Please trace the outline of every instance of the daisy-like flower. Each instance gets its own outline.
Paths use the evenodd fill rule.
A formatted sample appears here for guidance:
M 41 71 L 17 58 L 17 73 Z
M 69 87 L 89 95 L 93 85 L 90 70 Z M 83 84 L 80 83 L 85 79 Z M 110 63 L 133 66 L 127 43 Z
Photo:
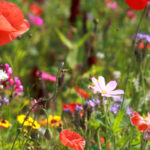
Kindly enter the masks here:
M 63 123 L 61 119 L 61 116 L 55 116 L 49 115 L 48 118 L 48 122 L 49 126 L 54 127 L 54 128 L 61 127 Z M 45 120 L 40 120 L 40 124 L 43 126 L 46 126 L 47 124 L 47 119 L 43 119 Z
M 4 128 L 5 129 L 11 126 L 11 124 L 6 120 L 2 120 L 4 119 L 0 120 L 0 128 Z
M 92 80 L 93 84 L 88 86 L 90 87 L 88 88 L 92 88 L 94 93 L 101 93 L 102 96 L 107 97 L 115 97 L 119 95 L 124 94 L 124 90 L 114 90 L 117 86 L 117 82 L 115 81 L 110 81 L 109 83 L 105 84 L 105 81 L 104 77 L 100 76 L 99 75 L 98 80 L 94 77 L 92 77 Z
M 73 131 L 70 131 L 66 129 L 65 129 L 61 131 L 60 134 L 60 140 L 62 144 L 66 146 L 74 149 L 75 150 L 84 150 L 85 144 L 85 140 L 77 133 Z
M 22 115 L 20 115 L 17 117 L 17 120 L 20 124 L 23 124 L 24 121 L 24 127 L 32 127 L 33 129 L 39 129 L 40 128 L 40 125 L 37 123 L 37 121 L 33 120 L 33 118 L 29 116 L 26 120 L 25 119 L 26 118 L 26 115 L 24 115 L 22 114 Z M 25 121 L 24 120 L 25 120 Z
M 131 120 L 131 124 L 134 126 L 137 126 L 139 131 L 146 131 L 146 130 L 150 131 L 150 116 L 149 112 L 145 118 L 144 118 L 136 112 L 132 112 L 134 113 L 132 114 L 133 116 L 129 119 Z
M 0 70 L 0 81 L 6 81 L 8 79 L 8 75 L 6 74 L 7 73 L 2 70 Z

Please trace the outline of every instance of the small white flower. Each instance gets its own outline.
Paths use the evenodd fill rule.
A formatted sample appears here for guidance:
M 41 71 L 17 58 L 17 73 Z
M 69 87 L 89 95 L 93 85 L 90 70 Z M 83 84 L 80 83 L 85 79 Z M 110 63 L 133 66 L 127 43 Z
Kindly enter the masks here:
M 116 71 L 113 72 L 113 75 L 115 79 L 120 79 L 121 77 L 121 72 L 116 70 Z
M 0 70 L 0 81 L 6 81 L 8 79 L 8 75 L 6 74 L 7 73 L 2 70 Z
M 97 55 L 97 57 L 103 59 L 105 57 L 104 53 L 98 52 Z

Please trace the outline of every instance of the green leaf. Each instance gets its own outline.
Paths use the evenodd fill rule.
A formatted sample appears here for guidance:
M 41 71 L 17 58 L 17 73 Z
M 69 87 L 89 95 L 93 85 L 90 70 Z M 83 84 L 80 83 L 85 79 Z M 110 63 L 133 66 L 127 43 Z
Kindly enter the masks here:
M 87 34 L 85 34 L 78 42 L 76 46 L 76 48 L 80 48 L 85 42 L 87 39 L 91 34 L 89 33 Z
M 118 132 L 120 129 L 120 125 L 123 119 L 124 115 L 124 111 L 122 111 L 124 110 L 120 111 L 116 118 L 114 119 L 113 130 L 114 133 Z
M 56 28 L 56 33 L 57 33 L 60 39 L 63 43 L 63 44 L 69 48 L 70 50 L 73 49 L 73 44 L 61 33 L 63 32 L 61 32 L 57 29 Z

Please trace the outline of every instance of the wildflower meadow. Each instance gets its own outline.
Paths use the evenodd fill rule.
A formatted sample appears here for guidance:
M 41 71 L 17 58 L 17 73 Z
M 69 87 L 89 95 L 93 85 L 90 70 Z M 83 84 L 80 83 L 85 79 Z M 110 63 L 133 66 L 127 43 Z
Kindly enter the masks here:
M 150 47 L 150 0 L 6 0 L 8 1 L 1 0 L 0 3 L 0 150 L 150 150 Z

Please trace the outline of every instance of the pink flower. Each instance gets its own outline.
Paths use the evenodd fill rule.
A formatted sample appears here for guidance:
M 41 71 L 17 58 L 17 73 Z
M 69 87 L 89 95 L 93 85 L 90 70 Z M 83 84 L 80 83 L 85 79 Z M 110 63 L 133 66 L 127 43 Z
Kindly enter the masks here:
M 117 10 L 118 6 L 117 2 L 116 1 L 106 0 L 106 2 L 105 2 L 107 7 L 115 11 Z
M 126 13 L 130 18 L 131 19 L 135 19 L 135 15 L 134 10 L 130 9 L 129 8 L 126 12 Z
M 31 25 L 40 26 L 42 26 L 44 22 L 42 18 L 39 16 L 37 16 L 33 14 L 28 14 L 28 17 L 30 21 Z
M 111 81 L 107 84 L 105 84 L 105 80 L 104 77 L 100 76 L 99 75 L 98 80 L 94 77 L 92 77 L 92 79 L 93 85 L 89 85 L 89 88 L 91 88 L 95 91 L 92 92 L 97 93 L 99 93 L 97 92 L 101 93 L 102 96 L 107 97 L 113 97 L 117 96 L 121 94 L 124 94 L 124 90 L 114 90 L 117 86 L 117 82 L 115 81 Z
M 56 76 L 54 76 L 42 71 L 41 76 L 41 78 L 44 80 L 49 80 L 53 82 L 56 82 Z M 40 76 L 40 71 L 37 71 L 36 74 L 37 78 L 38 77 Z

